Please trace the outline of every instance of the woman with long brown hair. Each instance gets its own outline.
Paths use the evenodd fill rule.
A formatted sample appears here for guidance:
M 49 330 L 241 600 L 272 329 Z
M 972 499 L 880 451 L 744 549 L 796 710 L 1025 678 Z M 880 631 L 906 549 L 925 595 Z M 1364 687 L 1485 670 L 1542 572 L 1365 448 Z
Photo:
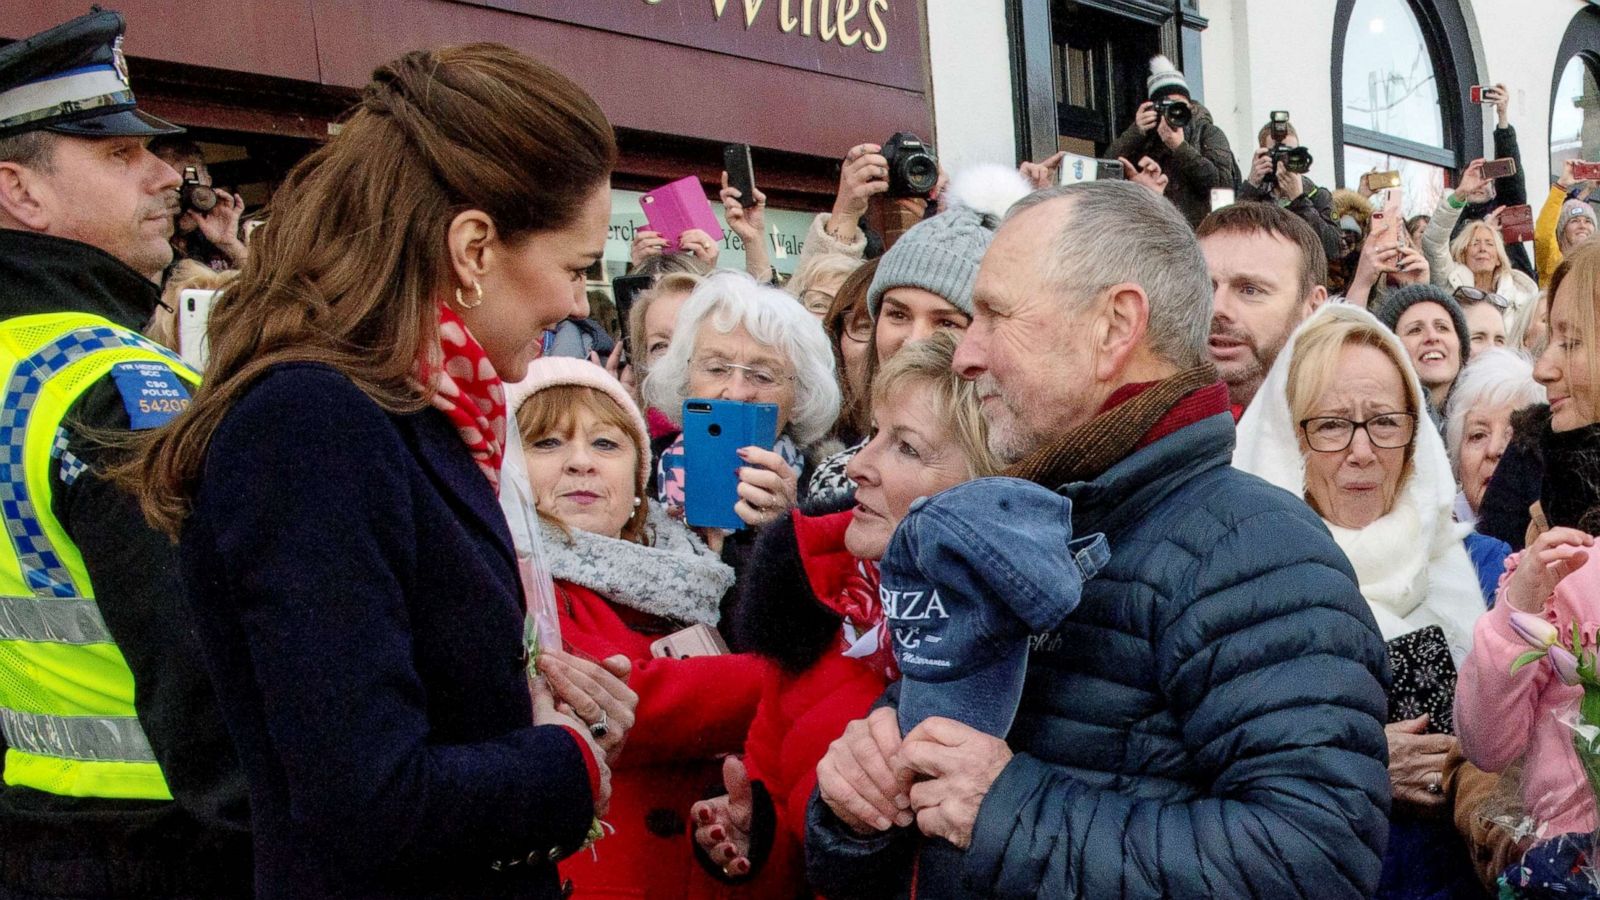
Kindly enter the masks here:
M 523 587 L 510 534 L 496 499 L 506 427 L 503 385 L 521 378 L 545 331 L 573 313 L 584 271 L 601 256 L 609 215 L 609 176 L 616 154 L 613 132 L 595 103 L 566 77 L 502 45 L 478 44 L 409 53 L 379 68 L 339 135 L 299 164 L 279 191 L 245 268 L 213 312 L 208 377 L 187 413 L 155 438 L 132 474 L 149 519 L 178 538 L 196 627 L 250 790 L 258 896 L 557 896 L 557 860 L 577 850 L 608 798 L 606 754 L 616 752 L 635 697 L 598 666 L 549 651 L 539 658 L 554 687 L 594 689 L 561 694 L 579 719 L 558 712 L 547 689 L 528 686 Z

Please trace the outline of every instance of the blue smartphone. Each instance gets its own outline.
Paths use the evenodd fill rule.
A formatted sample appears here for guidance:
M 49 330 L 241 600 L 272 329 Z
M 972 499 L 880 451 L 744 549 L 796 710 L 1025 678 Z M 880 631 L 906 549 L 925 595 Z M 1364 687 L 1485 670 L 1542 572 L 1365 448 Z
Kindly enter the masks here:
M 738 501 L 738 470 L 746 463 L 737 455 L 740 449 L 751 445 L 770 450 L 776 441 L 778 407 L 774 404 L 724 400 L 688 399 L 683 406 L 685 521 L 692 526 L 717 528 L 734 531 L 744 528 L 745 524 L 733 510 Z

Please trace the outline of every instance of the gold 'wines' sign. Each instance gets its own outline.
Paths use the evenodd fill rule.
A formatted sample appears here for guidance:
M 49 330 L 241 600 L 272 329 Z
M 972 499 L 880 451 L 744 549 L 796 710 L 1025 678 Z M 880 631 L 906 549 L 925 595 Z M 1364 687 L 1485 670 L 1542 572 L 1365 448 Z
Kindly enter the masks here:
M 919 0 L 457 0 L 463 2 L 711 52 L 921 93 L 925 90 Z M 682 77 L 693 78 L 693 73 L 663 73 L 664 80 L 682 88 Z
M 883 53 L 888 47 L 888 36 L 885 20 L 890 0 L 771 0 L 732 0 L 741 5 L 746 29 L 754 28 L 763 13 L 763 6 L 767 7 L 769 17 L 775 15 L 780 29 L 785 33 L 799 32 L 801 36 L 817 35 L 824 42 L 837 41 L 841 46 L 850 47 L 860 43 L 870 52 Z M 717 19 L 721 21 L 731 4 L 730 0 L 710 0 Z M 647 5 L 660 6 L 665 0 L 643 0 Z M 861 28 L 856 24 L 858 18 L 862 19 Z

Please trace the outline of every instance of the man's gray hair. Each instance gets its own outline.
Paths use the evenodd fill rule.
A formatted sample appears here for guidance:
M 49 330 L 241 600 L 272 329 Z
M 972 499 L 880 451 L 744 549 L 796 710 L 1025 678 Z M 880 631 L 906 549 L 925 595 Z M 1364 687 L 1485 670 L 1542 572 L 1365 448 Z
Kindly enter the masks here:
M 1061 197 L 1070 201 L 1046 266 L 1045 281 L 1073 304 L 1085 304 L 1115 284 L 1130 282 L 1140 285 L 1149 297 L 1148 347 L 1163 359 L 1185 370 L 1206 362 L 1212 314 L 1212 291 L 1207 266 L 1192 229 L 1173 204 L 1139 185 L 1124 181 L 1097 181 L 1039 190 L 1018 202 L 1007 212 L 1007 222 L 1026 210 Z
M 709 326 L 726 335 L 742 325 L 755 340 L 772 347 L 793 366 L 795 399 L 790 411 L 789 433 L 803 449 L 823 438 L 838 418 L 841 396 L 832 348 L 819 320 L 783 290 L 759 284 L 746 273 L 722 270 L 705 280 L 685 302 L 678 315 L 670 347 L 664 356 L 652 365 L 643 385 L 644 399 L 680 426 L 683 400 L 689 399 L 690 361 L 700 331 Z
M 1474 355 L 1460 373 L 1453 387 L 1448 408 L 1445 431 L 1446 442 L 1453 471 L 1458 470 L 1467 417 L 1477 408 L 1511 406 L 1513 410 L 1546 402 L 1546 390 L 1533 378 L 1533 363 L 1521 352 L 1505 348 L 1491 348 Z
M 42 130 L 36 130 L 0 138 L 0 162 L 11 162 L 49 174 L 51 170 L 55 145 L 53 133 Z

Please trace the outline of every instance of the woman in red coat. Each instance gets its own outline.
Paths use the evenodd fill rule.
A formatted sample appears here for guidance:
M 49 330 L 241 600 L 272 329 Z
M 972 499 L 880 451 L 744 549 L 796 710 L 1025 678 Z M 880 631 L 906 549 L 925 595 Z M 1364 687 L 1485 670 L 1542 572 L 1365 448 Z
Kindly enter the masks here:
M 720 785 L 720 757 L 740 751 L 758 700 L 764 664 L 754 656 L 722 654 L 679 659 L 652 657 L 651 643 L 693 625 L 716 626 L 735 574 L 686 528 L 644 498 L 650 451 L 645 422 L 625 388 L 598 366 L 576 359 L 544 358 L 530 365 L 527 378 L 512 391 L 527 398 L 513 404 L 540 517 L 544 550 L 554 583 L 563 645 L 571 652 L 598 659 L 624 653 L 633 663 L 629 685 L 638 696 L 636 719 L 612 769 L 613 800 L 605 822 L 614 830 L 592 848 L 561 863 L 561 874 L 575 883 L 577 897 L 700 898 L 727 896 L 734 890 L 695 865 L 687 815 L 691 804 Z M 549 657 L 540 665 L 553 682 L 586 694 L 582 673 Z M 605 729 L 603 719 L 590 727 Z
M 726 795 L 695 804 L 696 837 L 701 857 L 732 882 L 748 881 L 761 897 L 805 896 L 803 856 L 806 805 L 816 785 L 816 764 L 850 721 L 863 717 L 897 674 L 878 598 L 877 562 L 913 501 L 970 479 L 997 474 L 1002 466 L 989 450 L 974 386 L 951 370 L 955 338 L 938 334 L 899 351 L 875 377 L 872 398 L 872 438 L 849 463 L 848 474 L 858 486 L 852 509 L 798 511 L 763 530 L 744 578 L 734 626 L 741 643 L 771 661 L 742 762 L 730 761 L 724 768 Z

